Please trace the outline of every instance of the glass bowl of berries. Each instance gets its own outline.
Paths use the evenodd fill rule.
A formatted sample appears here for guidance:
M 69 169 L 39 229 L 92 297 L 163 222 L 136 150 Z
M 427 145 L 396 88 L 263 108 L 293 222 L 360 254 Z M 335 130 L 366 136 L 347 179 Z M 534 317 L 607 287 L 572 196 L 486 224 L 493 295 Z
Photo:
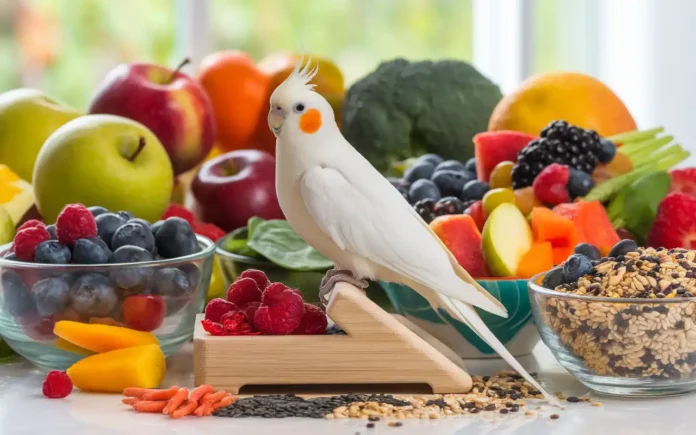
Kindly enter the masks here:
M 36 220 L 29 221 L 19 227 L 13 242 L 0 247 L 0 335 L 12 349 L 43 369 L 64 369 L 85 356 L 102 350 L 106 340 L 118 348 L 118 343 L 126 343 L 134 337 L 158 342 L 165 356 L 174 352 L 192 338 L 196 314 L 202 312 L 210 279 L 215 246 L 211 240 L 195 234 L 189 223 L 176 216 L 152 224 L 122 211 L 113 213 L 101 207 L 85 207 L 79 204 L 72 204 L 65 207 L 54 224 L 47 226 Z
M 680 394 L 696 390 L 696 296 L 696 276 L 696 251 L 684 249 L 642 248 L 631 240 L 623 240 L 614 246 L 607 257 L 600 257 L 598 249 L 586 244 L 577 245 L 574 253 L 561 266 L 529 279 L 529 292 L 534 318 L 542 339 L 559 362 L 584 385 L 601 393 L 625 396 L 655 396 Z

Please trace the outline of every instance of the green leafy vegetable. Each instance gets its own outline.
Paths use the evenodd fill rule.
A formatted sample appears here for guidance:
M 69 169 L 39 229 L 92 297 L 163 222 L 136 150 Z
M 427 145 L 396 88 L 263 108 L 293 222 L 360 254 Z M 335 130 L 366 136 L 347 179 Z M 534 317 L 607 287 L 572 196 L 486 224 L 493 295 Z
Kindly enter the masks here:
M 300 271 L 325 270 L 333 266 L 332 262 L 307 244 L 290 226 L 285 220 L 260 220 L 255 223 L 250 237 L 247 243 L 248 247 L 277 265 L 287 269 Z

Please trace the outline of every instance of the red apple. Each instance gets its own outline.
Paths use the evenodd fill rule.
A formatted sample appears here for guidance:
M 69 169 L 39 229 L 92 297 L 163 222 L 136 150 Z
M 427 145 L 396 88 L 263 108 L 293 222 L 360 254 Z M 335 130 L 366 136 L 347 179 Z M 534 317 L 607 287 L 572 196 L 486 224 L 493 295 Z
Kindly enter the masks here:
M 166 313 L 166 305 L 164 300 L 161 296 L 155 295 L 134 295 L 126 298 L 123 303 L 122 308 L 122 316 L 124 324 L 129 328 L 142 331 L 152 331 L 156 329 L 161 325 Z
M 216 157 L 204 163 L 195 176 L 191 186 L 191 193 L 194 199 L 194 207 L 201 221 L 215 224 L 227 232 L 246 225 L 249 218 L 256 216 L 266 219 L 284 219 L 277 197 L 275 187 L 275 157 L 268 153 L 256 150 L 236 150 Z
M 123 64 L 118 66 L 107 75 L 89 104 L 89 113 L 119 115 L 142 123 L 152 131 L 164 146 L 170 158 L 175 175 L 196 167 L 211 150 L 215 137 L 215 127 L 212 107 L 208 97 L 203 88 L 189 76 L 178 70 L 185 65 L 186 61 L 175 70 L 152 64 Z

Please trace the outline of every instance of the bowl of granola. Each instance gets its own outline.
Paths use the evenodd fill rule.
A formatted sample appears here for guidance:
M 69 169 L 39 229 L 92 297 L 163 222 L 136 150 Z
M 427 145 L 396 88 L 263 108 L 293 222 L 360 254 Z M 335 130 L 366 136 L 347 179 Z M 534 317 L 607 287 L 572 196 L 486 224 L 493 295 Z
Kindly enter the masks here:
M 621 241 L 606 258 L 589 258 L 577 252 L 559 267 L 533 277 L 529 282 L 529 292 L 533 315 L 543 341 L 562 365 L 582 383 L 595 391 L 608 394 L 632 396 L 652 396 L 682 394 L 696 390 L 696 251 L 683 249 L 639 248 L 631 241 Z

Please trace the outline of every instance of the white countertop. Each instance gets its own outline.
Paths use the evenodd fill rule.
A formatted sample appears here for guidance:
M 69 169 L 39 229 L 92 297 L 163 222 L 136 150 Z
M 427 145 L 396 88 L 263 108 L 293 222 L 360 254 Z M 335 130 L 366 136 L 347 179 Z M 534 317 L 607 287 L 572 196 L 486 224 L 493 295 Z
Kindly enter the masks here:
M 561 412 L 546 405 L 539 415 L 534 417 L 517 414 L 484 413 L 456 418 L 429 421 L 404 420 L 404 427 L 394 428 L 378 422 L 376 429 L 366 429 L 364 420 L 261 419 L 199 418 L 192 417 L 175 421 L 161 415 L 137 414 L 120 404 L 121 396 L 86 394 L 76 391 L 64 400 L 48 400 L 41 395 L 41 386 L 44 376 L 27 362 L 21 360 L 8 365 L 0 365 L 0 435 L 97 434 L 101 435 L 118 434 L 150 435 L 167 434 L 206 434 L 255 435 L 276 434 L 289 435 L 322 434 L 342 435 L 395 433 L 400 435 L 423 434 L 467 435 L 471 434 L 520 435 L 527 434 L 604 435 L 696 434 L 696 395 L 644 400 L 617 399 L 592 395 L 605 406 L 593 407 L 586 403 L 570 404 Z M 568 395 L 583 395 L 588 391 L 555 361 L 547 348 L 540 344 L 531 355 L 520 359 L 527 368 L 538 372 L 550 391 L 562 391 Z M 168 361 L 168 371 L 163 385 L 193 386 L 191 346 L 187 347 Z M 489 374 L 505 367 L 500 360 L 470 361 L 466 364 L 473 374 Z M 560 413 L 560 420 L 549 420 L 551 413 Z

